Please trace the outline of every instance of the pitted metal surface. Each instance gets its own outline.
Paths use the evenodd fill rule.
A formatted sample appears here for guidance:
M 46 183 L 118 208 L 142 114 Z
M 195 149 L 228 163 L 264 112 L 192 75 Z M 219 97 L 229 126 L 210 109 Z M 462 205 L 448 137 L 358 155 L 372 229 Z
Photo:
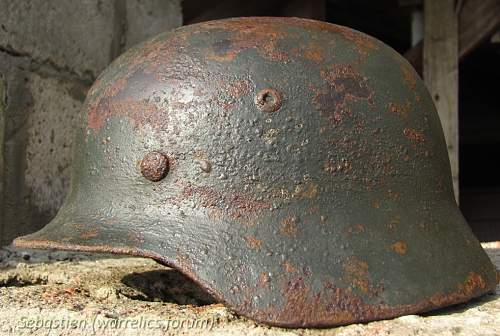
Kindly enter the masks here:
M 290 18 L 243 18 L 208 22 L 180 28 L 150 40 L 122 55 L 95 82 L 86 100 L 82 127 L 78 134 L 71 193 L 55 219 L 40 232 L 15 240 L 18 246 L 122 253 L 150 257 L 181 270 L 236 312 L 264 323 L 288 327 L 337 325 L 374 320 L 425 311 L 468 300 L 494 289 L 498 280 L 496 271 L 469 228 L 454 201 L 446 146 L 436 110 L 421 80 L 402 57 L 379 41 L 348 28 L 309 20 Z

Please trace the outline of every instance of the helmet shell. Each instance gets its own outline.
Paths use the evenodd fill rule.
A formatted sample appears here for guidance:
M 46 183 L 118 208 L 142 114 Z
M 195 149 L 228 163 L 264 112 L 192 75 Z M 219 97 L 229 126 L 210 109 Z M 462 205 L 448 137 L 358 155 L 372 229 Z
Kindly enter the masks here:
M 108 67 L 91 88 L 83 110 L 81 127 L 77 132 L 71 191 L 55 219 L 39 232 L 15 240 L 18 246 L 122 253 L 150 257 L 185 273 L 236 312 L 266 324 L 290 327 L 317 327 L 362 322 L 425 311 L 465 301 L 495 289 L 497 273 L 458 209 L 454 199 L 446 146 L 436 110 L 426 89 L 411 66 L 399 54 L 376 39 L 341 26 L 298 18 L 235 18 L 186 26 L 160 35 L 126 52 Z

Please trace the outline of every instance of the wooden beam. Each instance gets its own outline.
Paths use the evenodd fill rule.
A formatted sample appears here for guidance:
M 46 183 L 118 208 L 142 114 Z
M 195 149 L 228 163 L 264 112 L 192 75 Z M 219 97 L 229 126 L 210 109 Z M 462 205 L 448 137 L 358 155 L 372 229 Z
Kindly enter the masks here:
M 6 82 L 1 72 L 0 74 L 0 246 L 7 243 L 4 239 L 5 235 L 4 206 L 4 182 L 5 176 L 4 153 L 5 145 L 4 141 L 5 139 L 5 125 L 6 117 L 5 119 L 6 109 L 5 103 L 6 101 Z
M 463 58 L 482 42 L 494 33 L 500 26 L 500 0 L 465 0 L 460 7 L 458 20 L 459 38 L 459 59 Z M 421 42 L 406 52 L 404 56 L 415 68 L 422 75 L 422 59 L 423 43 Z
M 458 203 L 459 189 L 458 152 L 459 148 L 458 127 L 458 21 L 455 9 L 455 0 L 424 0 L 424 16 L 425 20 L 424 31 L 423 66 L 423 74 L 424 80 L 431 94 L 440 117 L 447 145 L 451 167 L 455 197 Z

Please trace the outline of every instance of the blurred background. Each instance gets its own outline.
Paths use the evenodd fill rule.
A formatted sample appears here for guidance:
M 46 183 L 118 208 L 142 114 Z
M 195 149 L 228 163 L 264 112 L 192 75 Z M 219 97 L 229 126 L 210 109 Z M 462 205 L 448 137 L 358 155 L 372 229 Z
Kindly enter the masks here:
M 500 61 L 500 0 L 309 0 L 249 0 L 243 1 L 225 0 L 82 0 L 78 1 L 56 0 L 0 0 L 0 246 L 8 244 L 17 236 L 35 231 L 49 222 L 61 205 L 68 189 L 74 128 L 80 108 L 90 86 L 102 70 L 115 58 L 131 46 L 160 32 L 188 24 L 221 18 L 241 16 L 292 16 L 310 18 L 348 26 L 378 38 L 406 57 L 424 79 L 437 105 L 447 140 L 456 194 L 463 212 L 477 236 L 483 241 L 500 240 Z

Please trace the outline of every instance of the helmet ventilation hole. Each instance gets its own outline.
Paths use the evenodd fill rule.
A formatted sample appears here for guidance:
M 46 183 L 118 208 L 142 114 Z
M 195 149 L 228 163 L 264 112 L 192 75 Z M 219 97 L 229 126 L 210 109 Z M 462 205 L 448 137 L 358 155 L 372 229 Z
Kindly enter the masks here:
M 280 92 L 275 89 L 271 88 L 265 88 L 258 92 L 255 98 L 255 103 L 259 109 L 265 112 L 269 112 L 269 113 L 278 111 L 281 107 L 282 103 L 282 96 Z

